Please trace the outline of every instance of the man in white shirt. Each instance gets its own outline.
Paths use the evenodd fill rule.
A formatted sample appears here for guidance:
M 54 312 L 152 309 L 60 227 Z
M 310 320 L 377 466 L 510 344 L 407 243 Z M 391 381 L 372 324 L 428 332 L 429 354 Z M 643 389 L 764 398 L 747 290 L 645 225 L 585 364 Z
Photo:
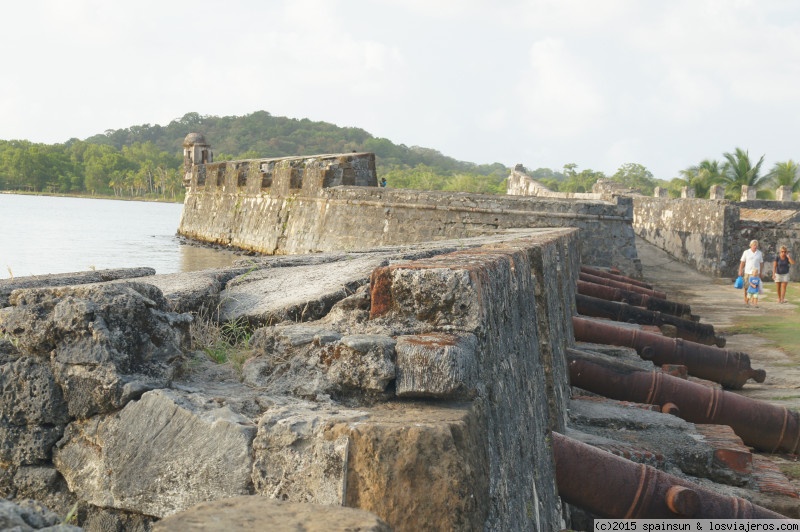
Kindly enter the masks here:
M 757 270 L 762 277 L 764 260 L 762 253 L 758 248 L 758 241 L 753 239 L 750 243 L 750 248 L 745 250 L 740 260 L 739 275 L 744 277 L 744 296 L 745 304 L 747 304 L 747 289 L 749 285 L 749 278 L 752 271 Z M 743 275 L 747 272 L 747 276 Z

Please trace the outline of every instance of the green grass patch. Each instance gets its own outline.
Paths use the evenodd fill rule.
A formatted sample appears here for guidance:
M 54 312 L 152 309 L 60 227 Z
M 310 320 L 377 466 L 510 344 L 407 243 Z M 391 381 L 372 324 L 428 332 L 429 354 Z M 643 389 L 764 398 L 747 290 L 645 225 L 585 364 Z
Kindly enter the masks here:
M 785 401 L 792 400 L 800 398 L 800 395 L 790 395 L 788 396 L 780 396 L 772 397 L 772 400 L 777 401 Z
M 778 464 L 779 469 L 788 477 L 794 479 L 800 478 L 800 462 L 794 462 L 790 463 L 782 463 Z
M 252 356 L 252 351 L 250 347 L 250 341 L 252 334 L 251 328 L 244 318 L 222 323 L 218 323 L 215 319 L 205 316 L 196 316 L 190 330 L 194 348 L 203 351 L 210 359 L 219 364 L 230 364 L 239 372 L 246 360 Z

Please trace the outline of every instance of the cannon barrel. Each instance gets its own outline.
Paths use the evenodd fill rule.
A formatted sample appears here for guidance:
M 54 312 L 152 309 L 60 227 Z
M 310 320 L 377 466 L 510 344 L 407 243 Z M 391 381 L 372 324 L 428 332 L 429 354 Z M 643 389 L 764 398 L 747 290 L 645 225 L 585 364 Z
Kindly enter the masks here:
M 569 348 L 566 352 L 571 385 L 612 399 L 667 406 L 670 412 L 676 412 L 680 418 L 693 423 L 727 425 L 748 445 L 765 452 L 773 453 L 778 451 L 795 454 L 800 450 L 800 414 L 781 407 L 726 391 L 706 386 L 661 372 L 643 370 L 633 366 Z
M 716 336 L 713 325 L 702 323 L 655 311 L 648 310 L 628 304 L 585 295 L 578 293 L 576 297 L 576 304 L 578 313 L 587 316 L 606 318 L 621 322 L 631 322 L 646 325 L 671 325 L 676 328 L 678 337 L 691 341 L 707 345 L 716 345 L 720 347 L 724 347 L 724 339 Z
M 580 317 L 575 315 L 572 320 L 575 339 L 580 341 L 629 347 L 634 348 L 643 359 L 652 361 L 655 365 L 672 364 L 686 365 L 689 375 L 717 382 L 730 389 L 741 389 L 745 382 L 751 378 L 758 382 L 765 382 L 766 371 L 751 369 L 749 356 L 745 353 L 737 352 L 687 341 L 679 338 L 669 338 L 662 335 Z
M 647 282 L 611 272 L 597 268 L 581 265 L 580 271 L 588 274 L 609 279 L 628 284 L 636 285 L 648 289 L 654 289 L 653 285 Z
M 598 284 L 582 280 L 577 280 L 577 291 L 582 294 L 607 300 L 624 302 L 636 306 L 643 307 L 649 310 L 656 311 L 690 319 L 691 315 L 691 310 L 690 305 L 653 297 L 643 294 L 605 285 Z
M 636 285 L 630 284 L 592 275 L 584 272 L 580 272 L 579 275 L 580 280 L 617 288 L 646 295 L 663 299 L 666 299 L 666 294 L 660 291 L 649 289 Z
M 552 437 L 557 486 L 560 497 L 567 502 L 605 518 L 629 519 L 680 518 L 729 519 L 787 519 L 784 516 L 740 498 L 717 493 L 644 464 L 639 464 L 594 447 L 554 431 Z

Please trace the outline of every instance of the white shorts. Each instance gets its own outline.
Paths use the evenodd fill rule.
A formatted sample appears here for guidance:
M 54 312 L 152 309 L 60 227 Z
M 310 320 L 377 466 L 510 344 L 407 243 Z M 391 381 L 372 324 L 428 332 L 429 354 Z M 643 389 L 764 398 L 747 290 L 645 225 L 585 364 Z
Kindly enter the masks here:
M 774 282 L 781 282 L 781 283 L 785 282 L 789 282 L 789 277 L 791 276 L 787 273 L 788 274 L 779 274 L 775 273 L 773 278 Z

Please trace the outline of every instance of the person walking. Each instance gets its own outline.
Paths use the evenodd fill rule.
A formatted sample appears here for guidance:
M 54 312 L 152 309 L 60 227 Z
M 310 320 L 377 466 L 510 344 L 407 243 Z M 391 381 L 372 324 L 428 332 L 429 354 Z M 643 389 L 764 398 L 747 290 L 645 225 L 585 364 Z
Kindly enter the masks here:
M 748 299 L 745 303 L 748 305 L 753 302 L 754 307 L 758 308 L 758 300 L 759 294 L 761 290 L 761 284 L 760 273 L 758 269 L 754 269 L 749 277 L 748 283 L 747 294 Z
M 790 266 L 796 263 L 791 257 L 786 246 L 785 245 L 780 247 L 779 254 L 777 255 L 773 264 L 773 279 L 776 284 L 779 303 L 786 303 L 785 297 L 789 279 L 789 274 Z
M 762 252 L 758 248 L 759 244 L 757 240 L 751 240 L 749 249 L 745 250 L 740 260 L 739 275 L 744 278 L 743 291 L 745 305 L 748 305 L 748 298 L 749 276 L 754 270 L 758 271 L 759 275 L 763 275 L 763 266 L 764 260 Z M 747 276 L 744 275 L 747 271 Z

